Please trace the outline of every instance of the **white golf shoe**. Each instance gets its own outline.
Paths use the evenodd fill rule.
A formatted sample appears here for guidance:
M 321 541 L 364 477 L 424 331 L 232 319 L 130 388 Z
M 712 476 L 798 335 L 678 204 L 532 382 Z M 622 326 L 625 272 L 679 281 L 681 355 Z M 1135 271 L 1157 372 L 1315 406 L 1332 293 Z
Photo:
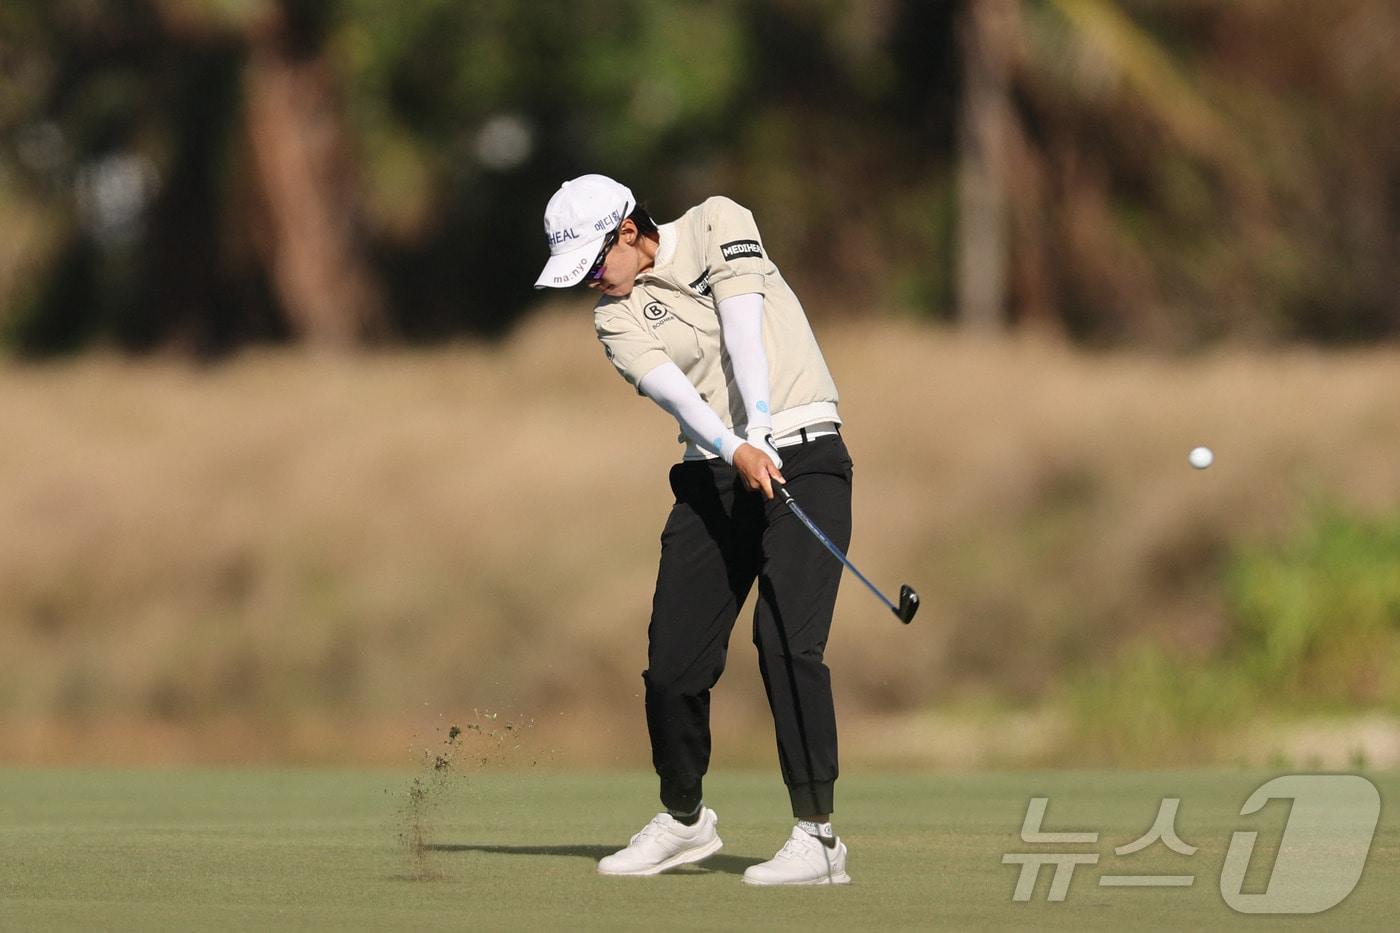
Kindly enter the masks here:
M 846 871 L 847 847 L 837 837 L 833 848 L 829 848 L 819 839 L 795 825 L 788 840 L 771 860 L 750 867 L 744 872 L 743 881 L 751 885 L 825 885 L 848 884 L 852 880 Z
M 598 873 L 611 875 L 644 876 L 654 875 L 683 865 L 695 863 L 707 858 L 720 850 L 722 842 L 716 831 L 717 815 L 712 809 L 704 807 L 695 825 L 687 826 L 666 813 L 660 813 L 631 838 L 627 847 L 601 859 L 598 865 Z

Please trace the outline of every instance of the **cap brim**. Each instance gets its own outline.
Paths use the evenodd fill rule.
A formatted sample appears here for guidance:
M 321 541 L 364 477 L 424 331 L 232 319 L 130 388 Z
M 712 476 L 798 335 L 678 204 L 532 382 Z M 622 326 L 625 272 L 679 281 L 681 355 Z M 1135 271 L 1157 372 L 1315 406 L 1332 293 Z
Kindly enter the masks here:
M 564 253 L 550 257 L 534 286 L 537 290 L 549 287 L 566 288 L 579 284 L 596 258 L 602 238 L 596 240 Z

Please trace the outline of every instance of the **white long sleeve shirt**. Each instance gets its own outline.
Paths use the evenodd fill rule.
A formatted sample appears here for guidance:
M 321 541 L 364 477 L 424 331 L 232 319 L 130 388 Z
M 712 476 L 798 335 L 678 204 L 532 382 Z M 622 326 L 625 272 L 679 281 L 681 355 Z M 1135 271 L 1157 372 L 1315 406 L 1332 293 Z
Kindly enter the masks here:
M 607 355 L 622 376 L 648 396 L 657 384 L 679 389 L 669 377 L 641 381 L 664 363 L 674 364 L 725 431 L 738 438 L 786 434 L 822 422 L 840 423 L 837 390 L 800 304 L 764 250 L 750 212 L 726 198 L 711 198 L 661 229 L 654 266 L 639 276 L 629 296 L 601 298 L 594 312 L 595 329 Z M 686 460 L 726 455 L 723 435 L 696 425 L 693 433 L 680 416 L 687 402 L 661 388 L 681 427 Z

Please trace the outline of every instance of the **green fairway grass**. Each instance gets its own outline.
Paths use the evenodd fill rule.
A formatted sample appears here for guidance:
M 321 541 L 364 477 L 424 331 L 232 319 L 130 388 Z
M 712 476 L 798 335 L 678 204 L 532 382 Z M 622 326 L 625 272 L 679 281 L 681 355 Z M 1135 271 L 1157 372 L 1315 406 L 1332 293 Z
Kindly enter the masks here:
M 715 774 L 706 783 L 706 802 L 717 810 L 725 849 L 702 866 L 654 878 L 603 878 L 595 873 L 595 860 L 623 844 L 654 812 L 654 779 L 644 774 L 488 774 L 453 778 L 434 792 L 419 860 L 402 844 L 409 774 L 342 771 L 115 771 L 13 770 L 0 772 L 0 929 L 409 928 L 652 928 L 759 929 L 1169 927 L 1200 929 L 1279 923 L 1279 918 L 1236 915 L 1221 899 L 1218 878 L 1233 830 L 1260 832 L 1245 891 L 1262 890 L 1289 806 L 1275 800 L 1254 816 L 1240 817 L 1241 803 L 1273 773 L 1253 771 L 993 773 L 947 776 L 847 773 L 838 785 L 836 828 L 850 848 L 851 887 L 828 889 L 752 889 L 741 884 L 742 869 L 773 854 L 790 830 L 785 794 L 774 775 Z M 1393 928 L 1400 906 L 1400 823 L 1389 804 L 1400 797 L 1400 774 L 1370 775 L 1382 796 L 1382 817 L 1360 885 L 1341 905 L 1313 917 L 1286 918 L 1288 927 Z M 1064 903 L 1047 903 L 1050 868 L 1043 869 L 1031 903 L 1011 902 L 1019 866 L 1002 864 L 1002 854 L 1037 850 L 1099 852 L 1099 864 L 1078 868 Z M 1117 857 L 1112 850 L 1145 834 L 1166 795 L 1181 798 L 1176 831 L 1199 851 L 1188 858 L 1157 844 L 1133 855 Z M 1042 831 L 1100 831 L 1098 843 L 1034 847 L 1018 837 L 1031 796 L 1051 798 Z M 1180 888 L 1102 888 L 1100 874 L 1195 874 L 1194 885 Z

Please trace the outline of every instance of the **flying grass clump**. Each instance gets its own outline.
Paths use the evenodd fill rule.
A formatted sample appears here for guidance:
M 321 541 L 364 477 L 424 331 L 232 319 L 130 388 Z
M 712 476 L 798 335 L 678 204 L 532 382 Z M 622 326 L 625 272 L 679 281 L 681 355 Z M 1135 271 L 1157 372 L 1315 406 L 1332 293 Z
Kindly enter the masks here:
M 498 712 L 473 709 L 471 719 L 463 727 L 453 723 L 447 728 L 444 739 L 414 753 L 420 767 L 407 788 L 398 810 L 398 840 L 408 859 L 408 877 L 413 880 L 434 880 L 443 876 L 432 863 L 432 855 L 442 848 L 429 841 L 434 824 L 458 783 L 470 769 L 479 770 L 511 761 L 524 746 L 524 732 L 535 723 L 531 717 L 519 717 L 520 721 L 503 720 Z
M 413 880 L 432 880 L 441 876 L 431 863 L 428 839 L 433 819 L 446 796 L 453 773 L 453 765 L 462 746 L 463 729 L 454 724 L 449 727 L 443 743 L 419 753 L 423 767 L 411 780 L 400 808 L 398 839 L 408 858 L 409 877 Z

